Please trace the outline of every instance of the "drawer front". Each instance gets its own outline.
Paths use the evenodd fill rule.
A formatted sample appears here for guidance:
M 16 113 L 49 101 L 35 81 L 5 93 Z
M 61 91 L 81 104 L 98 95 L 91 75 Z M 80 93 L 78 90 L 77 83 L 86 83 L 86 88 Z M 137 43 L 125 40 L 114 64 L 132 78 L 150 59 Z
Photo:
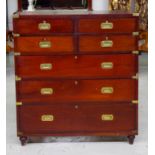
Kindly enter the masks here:
M 72 20 L 67 18 L 65 19 L 59 19 L 41 18 L 40 17 L 36 19 L 23 19 L 25 18 L 14 19 L 14 32 L 16 33 L 23 34 L 27 35 L 25 34 L 44 34 L 42 35 L 53 33 L 72 33 L 73 31 L 73 24 Z
M 135 18 L 108 18 L 110 19 L 104 18 L 96 19 L 80 19 L 79 22 L 78 28 L 80 33 L 103 33 L 107 32 L 124 33 L 131 33 L 137 30 L 138 26 L 137 19 Z
M 115 106 L 103 105 L 62 105 L 61 108 L 57 105 L 45 105 L 43 106 L 39 105 L 35 106 L 31 105 L 27 105 L 25 106 L 21 106 L 18 110 L 18 116 L 20 119 L 19 126 L 19 130 L 23 132 L 25 134 L 51 134 L 58 133 L 60 134 L 66 132 L 78 133 L 83 132 L 83 133 L 88 132 L 100 132 L 102 135 L 102 132 L 113 132 L 120 133 L 124 131 L 129 131 L 136 130 L 137 124 L 137 118 L 136 107 L 131 105 L 123 105 L 125 106 L 119 105 Z
M 72 53 L 74 49 L 73 41 L 73 37 L 69 36 L 59 36 L 53 37 L 55 36 L 49 37 L 46 36 L 42 37 L 21 37 L 15 38 L 15 51 L 19 52 L 32 53 L 41 52 L 58 53 L 63 52 Z
M 137 50 L 137 38 L 135 36 L 129 35 L 112 35 L 108 36 L 80 36 L 79 47 L 81 52 L 93 53 L 93 52 L 97 53 L 95 52 L 117 52 L 132 51 Z
M 101 78 L 106 77 L 110 78 L 114 77 L 119 78 L 126 78 L 126 77 L 130 78 L 137 73 L 137 55 L 131 54 L 119 54 L 115 55 L 95 55 L 63 56 L 34 56 L 36 57 L 30 56 L 18 56 L 15 58 L 16 62 L 16 75 L 17 75 L 23 78 L 72 78 L 76 79 L 85 78 Z
M 17 83 L 17 100 L 20 101 L 28 103 L 36 103 L 43 102 L 47 103 L 47 102 L 51 103 L 70 102 L 130 102 L 130 104 L 132 100 L 137 100 L 137 80 L 127 79 L 124 79 L 120 80 L 45 80 L 47 81 L 39 80 L 40 81 L 35 80 L 31 80 L 21 81 Z

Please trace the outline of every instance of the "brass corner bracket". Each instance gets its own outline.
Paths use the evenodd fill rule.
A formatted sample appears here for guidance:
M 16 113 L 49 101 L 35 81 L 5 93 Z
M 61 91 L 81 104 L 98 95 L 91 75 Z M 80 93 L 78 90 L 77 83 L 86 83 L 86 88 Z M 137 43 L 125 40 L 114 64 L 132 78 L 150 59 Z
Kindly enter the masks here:
M 24 103 L 21 102 L 16 102 L 16 106 L 20 106 Z
M 138 73 L 134 76 L 132 76 L 132 79 L 134 79 L 138 80 Z
M 132 35 L 135 36 L 139 36 L 139 32 L 132 32 Z
M 15 80 L 17 81 L 21 81 L 23 79 L 21 77 L 17 76 L 15 76 Z
M 21 102 L 16 102 L 16 106 L 22 106 L 24 104 Z
M 132 100 L 132 104 L 138 104 L 138 100 Z
M 13 18 L 19 18 L 19 13 L 17 12 L 13 14 Z
M 14 33 L 13 32 L 13 37 L 20 37 L 20 34 Z
M 138 56 L 140 52 L 138 51 L 132 51 L 132 54 L 137 54 Z
M 14 52 L 14 56 L 20 56 L 21 54 L 22 53 L 16 52 Z
M 132 15 L 135 17 L 139 17 L 140 14 L 138 12 L 134 12 Z
M 24 134 L 21 132 L 17 131 L 17 136 L 22 136 Z

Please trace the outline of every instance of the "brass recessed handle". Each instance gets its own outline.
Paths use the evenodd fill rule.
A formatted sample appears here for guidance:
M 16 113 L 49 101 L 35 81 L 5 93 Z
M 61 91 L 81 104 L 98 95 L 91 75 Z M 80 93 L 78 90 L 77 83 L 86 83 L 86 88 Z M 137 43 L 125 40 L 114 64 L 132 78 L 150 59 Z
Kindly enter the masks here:
M 113 23 L 108 21 L 104 22 L 102 22 L 100 26 L 101 29 L 113 29 Z
M 112 94 L 114 91 L 113 87 L 102 87 L 101 89 L 101 93 L 104 94 Z
M 111 40 L 103 40 L 103 42 L 102 40 L 100 44 L 102 48 L 103 46 L 105 48 L 106 46 L 106 48 L 114 46 L 113 45 L 113 41 Z
M 43 22 L 38 24 L 38 29 L 41 30 L 50 30 L 51 28 L 51 24 L 46 22 L 47 21 L 43 21 Z
M 104 69 L 112 69 L 114 65 L 113 66 L 113 62 L 102 62 L 101 64 L 101 68 Z
M 40 92 L 42 96 L 43 95 L 52 95 L 54 92 L 53 88 L 41 88 Z
M 112 114 L 102 114 L 101 116 L 101 120 L 104 121 L 113 121 L 114 119 L 114 115 Z
M 41 117 L 41 121 L 46 122 L 50 122 L 54 121 L 54 116 L 52 115 L 42 115 Z
M 44 64 L 40 64 L 40 69 L 43 70 L 51 70 L 53 66 L 52 65 L 51 63 L 42 63 Z
M 42 48 L 51 48 L 52 44 L 50 41 L 40 41 L 39 43 L 39 47 Z

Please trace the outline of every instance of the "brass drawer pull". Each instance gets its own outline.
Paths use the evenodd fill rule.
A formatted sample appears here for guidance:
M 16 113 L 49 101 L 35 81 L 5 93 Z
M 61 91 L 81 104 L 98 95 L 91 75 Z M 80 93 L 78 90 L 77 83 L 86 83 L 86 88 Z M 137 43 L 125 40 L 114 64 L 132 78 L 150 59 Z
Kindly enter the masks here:
M 39 43 L 39 47 L 42 48 L 51 48 L 52 44 L 50 41 L 40 41 Z
M 100 26 L 101 29 L 113 29 L 113 23 L 112 23 L 108 21 L 104 22 L 102 22 Z
M 101 63 L 101 68 L 104 69 L 112 69 L 113 67 L 113 63 L 111 62 L 105 62 Z
M 50 122 L 54 121 L 54 116 L 52 115 L 42 115 L 41 117 L 41 121 L 46 122 Z
M 40 64 L 40 69 L 43 70 L 51 70 L 53 66 L 52 65 L 51 63 L 47 63 L 43 64 Z
M 103 48 L 108 47 L 112 47 L 113 45 L 113 41 L 111 40 L 103 40 L 105 41 L 101 41 L 101 47 L 105 47 Z
M 41 30 L 50 30 L 51 28 L 51 24 L 46 22 L 47 21 L 43 21 L 43 22 L 38 24 L 38 29 Z
M 42 96 L 43 95 L 52 95 L 54 91 L 52 88 L 42 88 L 40 92 Z
M 114 91 L 113 87 L 102 87 L 101 89 L 101 93 L 104 94 L 112 94 Z
M 113 121 L 114 119 L 114 115 L 112 114 L 102 114 L 101 116 L 101 120 L 104 121 Z

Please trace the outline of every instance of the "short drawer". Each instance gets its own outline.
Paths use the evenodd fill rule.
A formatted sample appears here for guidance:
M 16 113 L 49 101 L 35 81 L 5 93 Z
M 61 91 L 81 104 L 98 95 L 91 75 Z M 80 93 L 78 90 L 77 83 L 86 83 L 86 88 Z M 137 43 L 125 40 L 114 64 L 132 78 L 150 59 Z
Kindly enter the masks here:
M 22 102 L 31 103 L 38 103 L 40 102 L 47 103 L 78 102 L 126 102 L 131 103 L 132 100 L 137 100 L 137 80 L 129 79 L 123 79 L 119 80 L 115 79 L 117 80 L 29 80 L 17 82 L 17 100 Z
M 88 136 L 90 133 L 94 133 L 99 132 L 102 136 L 102 133 L 113 133 L 117 134 L 123 132 L 131 132 L 137 130 L 137 110 L 135 106 L 131 105 L 123 105 L 125 106 L 119 105 L 115 106 L 103 105 L 66 105 L 68 104 L 60 106 L 56 105 L 39 105 L 35 106 L 31 105 L 21 106 L 18 109 L 18 117 L 20 121 L 18 122 L 19 131 L 23 132 L 23 134 L 30 134 L 34 135 L 41 134 L 59 134 L 67 132 L 70 133 L 87 133 Z
M 16 65 L 16 75 L 24 79 L 39 78 L 49 78 L 70 79 L 72 78 L 76 79 L 85 78 L 89 79 L 96 78 L 130 78 L 135 75 L 136 75 L 137 71 L 137 60 L 138 56 L 133 54 L 121 54 L 113 55 L 109 54 L 111 55 L 92 55 L 64 56 L 19 56 L 15 57 Z
M 39 17 L 39 18 L 32 19 L 28 18 L 29 19 L 23 18 L 14 19 L 13 25 L 14 27 L 14 33 L 17 33 L 25 35 L 38 34 L 47 35 L 45 34 L 62 33 L 72 33 L 73 31 L 73 24 L 72 20 L 68 18 L 64 19 L 59 19 L 61 18 L 56 19 L 46 18 Z
M 15 51 L 19 52 L 32 53 L 43 52 L 54 53 L 58 53 L 63 52 L 72 53 L 74 49 L 74 45 L 73 37 L 69 36 L 54 36 L 50 37 L 46 36 L 41 36 L 43 37 L 21 37 L 15 38 Z
M 111 33 L 111 32 L 116 33 L 131 33 L 137 30 L 138 28 L 138 23 L 136 18 L 106 18 L 102 17 L 104 18 L 90 19 L 80 19 L 79 22 L 78 28 L 80 33 Z
M 109 36 L 104 35 L 100 35 L 98 36 L 80 36 L 79 43 L 80 52 L 94 53 L 99 52 L 99 53 L 104 52 L 120 52 L 131 51 L 138 50 L 137 41 L 137 37 L 130 35 L 109 35 Z

